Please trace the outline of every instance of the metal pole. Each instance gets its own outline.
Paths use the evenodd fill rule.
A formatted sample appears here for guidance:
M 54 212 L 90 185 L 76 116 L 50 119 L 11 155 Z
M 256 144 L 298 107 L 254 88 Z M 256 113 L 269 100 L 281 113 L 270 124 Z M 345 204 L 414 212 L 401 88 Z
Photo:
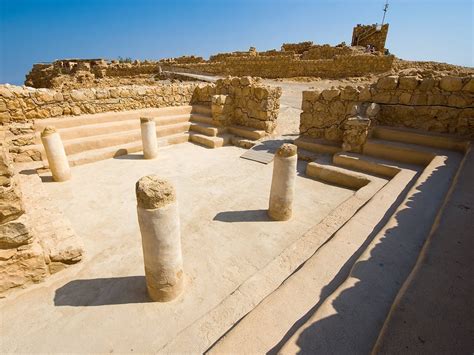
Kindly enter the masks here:
M 388 0 L 386 0 L 386 3 L 383 10 L 384 12 L 384 13 L 381 25 L 383 26 L 386 15 L 387 9 L 388 11 L 389 3 L 388 5 Z

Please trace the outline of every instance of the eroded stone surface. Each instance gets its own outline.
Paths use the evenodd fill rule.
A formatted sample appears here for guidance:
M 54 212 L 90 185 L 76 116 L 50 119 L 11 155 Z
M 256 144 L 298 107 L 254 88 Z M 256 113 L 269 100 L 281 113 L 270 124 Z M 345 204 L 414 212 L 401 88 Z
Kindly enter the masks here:
M 136 193 L 138 206 L 145 209 L 154 209 L 162 207 L 176 200 L 176 193 L 174 187 L 166 180 L 161 178 L 156 175 L 148 175 L 150 176 L 145 176 L 136 182 Z

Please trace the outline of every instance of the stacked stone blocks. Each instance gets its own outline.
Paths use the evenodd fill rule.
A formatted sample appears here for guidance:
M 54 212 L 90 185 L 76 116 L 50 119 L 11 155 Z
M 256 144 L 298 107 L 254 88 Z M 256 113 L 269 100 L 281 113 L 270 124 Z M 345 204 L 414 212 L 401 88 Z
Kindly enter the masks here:
M 470 138 L 474 138 L 474 80 L 472 76 L 459 77 L 453 76 L 430 77 L 389 75 L 382 77 L 374 84 L 370 85 L 355 87 L 350 86 L 319 91 L 307 91 L 303 92 L 302 112 L 300 118 L 300 134 L 336 141 L 342 141 L 343 127 L 348 118 L 354 116 L 354 105 L 366 106 L 370 103 L 376 103 L 380 106 L 380 110 L 374 118 L 374 123 L 385 125 L 420 129 L 442 133 L 453 133 Z
M 276 127 L 279 108 L 279 99 L 281 95 L 281 88 L 272 88 L 262 84 L 260 78 L 244 77 L 240 78 L 236 77 L 228 77 L 226 78 L 217 80 L 215 84 L 202 84 L 197 87 L 193 99 L 193 103 L 198 103 L 207 105 L 211 105 L 214 120 L 217 125 L 238 125 L 253 128 L 259 130 L 263 130 L 268 133 L 272 133 Z

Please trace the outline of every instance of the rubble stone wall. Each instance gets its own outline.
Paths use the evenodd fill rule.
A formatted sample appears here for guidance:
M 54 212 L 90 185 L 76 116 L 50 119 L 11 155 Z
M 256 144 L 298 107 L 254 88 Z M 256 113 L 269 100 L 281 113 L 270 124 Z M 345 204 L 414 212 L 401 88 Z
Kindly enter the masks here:
M 91 88 L 68 90 L 37 89 L 7 85 L 0 85 L 0 125 L 7 126 L 8 130 L 7 140 L 9 141 L 9 148 L 11 153 L 15 154 L 15 161 L 20 161 L 40 160 L 40 155 L 38 151 L 20 149 L 24 146 L 34 144 L 34 122 L 39 119 L 66 116 L 138 109 L 151 107 L 155 108 L 172 106 L 189 105 L 191 101 L 196 84 L 168 84 L 170 85 L 146 86 L 128 86 L 104 88 Z
M 320 91 L 307 91 L 303 92 L 302 112 L 300 118 L 300 134 L 332 140 L 340 141 L 342 137 L 342 127 L 346 120 L 355 114 L 354 105 L 360 106 L 370 103 L 376 103 L 380 105 L 380 110 L 374 123 L 383 125 L 414 128 L 443 133 L 451 133 L 470 138 L 474 138 L 474 80 L 472 75 L 462 77 L 450 76 L 421 78 L 417 76 L 383 76 L 375 83 L 368 86 L 336 88 Z
M 281 89 L 268 86 L 261 83 L 259 78 L 244 77 L 240 78 L 236 77 L 229 77 L 224 79 L 220 79 L 214 84 L 201 84 L 196 88 L 193 99 L 193 103 L 211 105 L 213 95 L 227 95 L 228 97 L 225 103 L 231 107 L 225 111 L 230 113 L 230 117 L 223 119 L 226 123 L 244 126 L 266 131 L 268 133 L 272 133 L 276 127 L 279 108 L 279 101 L 281 94 Z
M 284 43 L 281 47 L 281 51 L 286 52 L 292 52 L 298 54 L 302 54 L 306 51 L 307 51 L 313 46 L 313 42 L 311 41 L 304 41 L 306 42 L 292 43 Z
M 296 58 L 292 56 L 231 56 L 225 57 L 220 61 L 192 64 L 174 65 L 172 68 L 177 71 L 182 70 L 192 71 L 203 73 L 239 76 L 252 76 L 268 78 L 297 77 L 309 76 L 325 78 L 338 78 L 358 76 L 362 76 L 372 73 L 382 73 L 391 70 L 394 56 L 388 56 L 365 54 L 367 55 L 336 56 L 332 59 L 307 60 Z
M 352 55 L 355 51 L 351 47 L 345 46 L 331 46 L 327 44 L 325 45 L 314 45 L 302 54 L 302 59 L 307 60 L 329 59 L 333 59 L 337 56 L 343 56 Z
M 145 86 L 128 86 L 105 88 L 91 88 L 68 90 L 35 89 L 26 87 L 7 85 L 0 85 L 0 123 L 4 124 L 10 122 L 61 116 L 128 110 L 151 107 L 179 106 L 189 104 L 196 84 L 171 84 L 169 85 Z
M 5 127 L 0 127 L 0 298 L 13 289 L 42 281 L 45 277 L 81 260 L 83 253 L 82 242 L 74 233 L 62 214 L 52 208 L 51 203 L 46 196 L 39 175 L 21 175 L 15 171 L 8 150 L 5 137 Z M 29 181 L 36 181 L 36 186 L 30 186 Z M 28 183 L 24 184 L 25 179 Z

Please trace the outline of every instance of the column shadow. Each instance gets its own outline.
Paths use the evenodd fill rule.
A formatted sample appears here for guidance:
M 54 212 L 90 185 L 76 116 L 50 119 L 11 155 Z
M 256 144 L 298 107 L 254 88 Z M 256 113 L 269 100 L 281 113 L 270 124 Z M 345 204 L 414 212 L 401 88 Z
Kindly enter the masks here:
M 272 221 L 268 215 L 266 209 L 261 209 L 259 210 L 230 211 L 221 212 L 216 215 L 213 219 L 214 221 L 218 221 L 230 223 L 237 222 L 261 222 Z
M 83 306 L 95 306 L 152 302 L 147 293 L 146 282 L 144 276 L 128 276 L 126 277 L 104 278 L 76 280 L 69 282 L 55 291 L 54 302 L 55 306 L 72 306 L 76 307 Z

